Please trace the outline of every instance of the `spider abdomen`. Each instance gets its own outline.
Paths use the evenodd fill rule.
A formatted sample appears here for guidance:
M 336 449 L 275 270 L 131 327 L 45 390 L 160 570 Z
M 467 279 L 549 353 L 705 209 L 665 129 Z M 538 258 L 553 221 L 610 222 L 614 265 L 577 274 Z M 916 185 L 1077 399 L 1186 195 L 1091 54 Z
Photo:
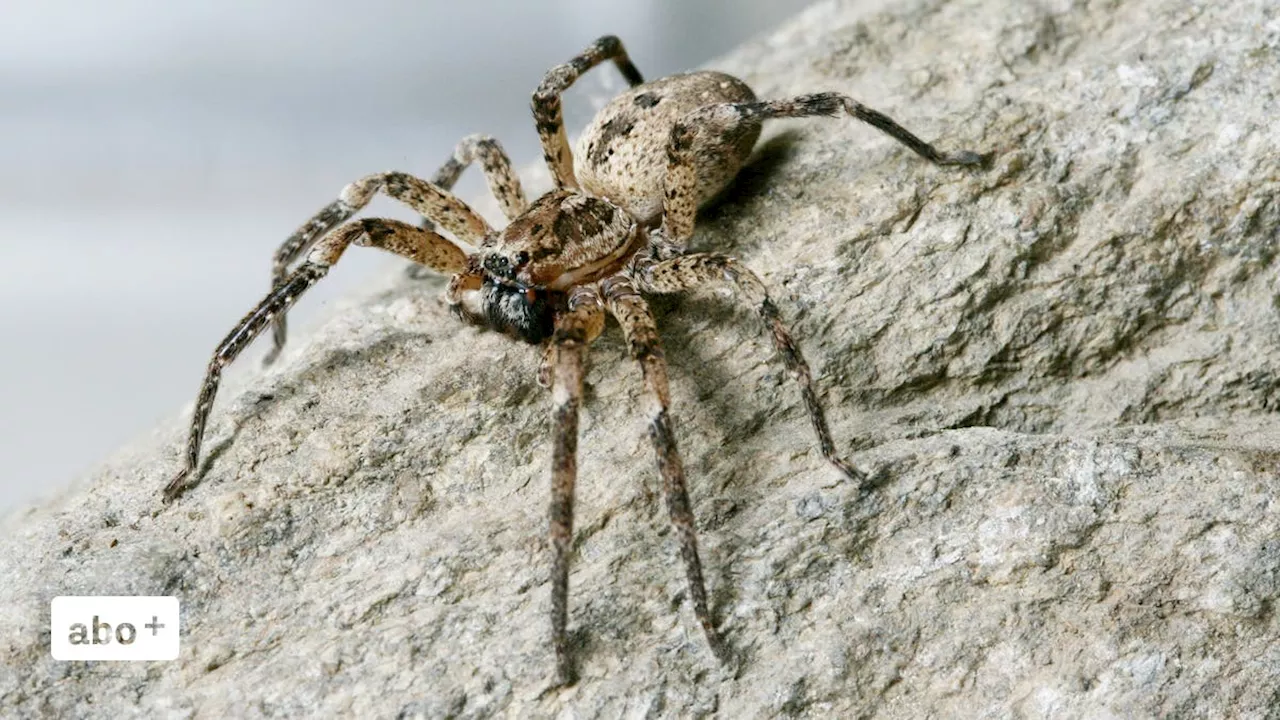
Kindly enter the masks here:
M 713 104 L 754 102 L 756 96 L 743 81 L 726 74 L 708 70 L 674 75 L 633 87 L 606 105 L 582 133 L 575 152 L 574 169 L 579 184 L 588 193 L 611 200 L 645 223 L 661 215 L 667 162 L 667 147 L 673 127 L 690 112 Z M 762 130 L 759 117 L 744 116 L 727 108 L 725 112 L 714 113 L 694 127 L 693 146 L 697 177 L 699 205 L 713 197 L 731 181 L 748 157 Z

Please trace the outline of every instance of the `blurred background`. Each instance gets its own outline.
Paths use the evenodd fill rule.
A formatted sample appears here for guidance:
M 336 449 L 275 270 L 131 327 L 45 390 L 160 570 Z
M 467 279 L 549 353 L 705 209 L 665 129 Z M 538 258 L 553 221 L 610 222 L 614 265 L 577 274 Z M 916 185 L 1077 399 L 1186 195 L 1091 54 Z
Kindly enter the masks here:
M 699 66 L 801 10 L 809 0 L 544 0 L 534 3 L 485 1 L 369 0 L 359 4 L 334 0 L 186 0 L 166 4 L 150 0 L 1 0 L 0 13 L 0 515 L 58 491 L 119 447 L 192 403 L 213 347 L 267 289 L 271 253 L 284 238 L 350 181 L 366 173 L 394 169 L 430 176 L 466 133 L 496 135 L 522 169 L 541 157 L 528 108 L 530 94 L 546 69 L 569 58 L 601 34 L 619 34 L 640 70 L 649 78 Z M 401 261 L 372 251 L 355 251 L 290 315 L 295 340 L 345 290 Z M 571 131 L 584 125 L 596 105 L 623 84 L 611 67 L 592 73 L 565 105 Z M 463 197 L 474 197 L 483 185 L 473 168 L 459 186 Z M 409 218 L 391 202 L 377 200 L 371 213 Z M 268 342 L 259 341 L 238 365 L 255 365 Z

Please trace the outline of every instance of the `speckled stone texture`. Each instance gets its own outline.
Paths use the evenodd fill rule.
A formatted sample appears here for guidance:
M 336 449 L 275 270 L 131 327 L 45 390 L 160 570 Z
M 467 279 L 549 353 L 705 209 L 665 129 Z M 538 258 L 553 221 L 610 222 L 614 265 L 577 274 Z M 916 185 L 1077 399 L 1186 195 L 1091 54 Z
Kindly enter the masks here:
M 214 410 L 204 481 L 175 506 L 162 509 L 158 491 L 178 467 L 187 414 L 107 462 L 72 494 L 8 520 L 0 562 L 0 716 L 695 717 L 1280 717 L 1280 422 L 1274 414 L 1280 367 L 1276 247 L 1280 232 L 1280 6 L 1270 1 L 935 1 L 823 3 L 713 66 L 743 76 L 763 98 L 829 89 L 848 92 L 947 148 L 996 151 L 987 172 L 933 168 L 873 130 L 847 119 L 772 123 L 753 161 L 722 202 L 704 212 L 694 246 L 737 254 L 767 278 L 813 365 L 840 445 L 872 479 L 854 488 L 820 459 L 797 395 L 751 313 L 716 295 L 658 303 L 714 609 L 741 661 L 736 672 L 716 667 L 692 618 L 639 409 L 639 376 L 614 327 L 595 345 L 583 426 L 570 620 L 582 681 L 550 692 L 546 529 L 550 400 L 536 383 L 537 351 L 453 322 L 440 301 L 441 283 L 391 278 L 312 334 L 298 337 L 277 369 L 243 372 Z M 177 594 L 184 604 L 183 655 L 176 663 L 56 664 L 48 656 L 48 601 L 55 594 Z

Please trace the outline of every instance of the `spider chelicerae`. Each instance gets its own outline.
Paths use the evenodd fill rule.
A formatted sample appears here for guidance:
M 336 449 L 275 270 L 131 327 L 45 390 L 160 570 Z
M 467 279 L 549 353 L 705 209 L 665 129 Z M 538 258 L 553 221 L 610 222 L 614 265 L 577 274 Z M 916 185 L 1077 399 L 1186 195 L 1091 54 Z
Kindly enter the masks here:
M 166 502 L 181 494 L 198 465 L 202 437 L 223 369 L 270 324 L 275 342 L 264 361 L 274 361 L 286 341 L 286 311 L 337 262 L 349 245 L 374 247 L 393 252 L 435 272 L 452 274 L 446 299 L 459 317 L 544 348 L 538 379 L 552 390 L 553 436 L 550 509 L 551 621 L 557 683 L 571 683 L 574 675 L 566 634 L 578 422 L 586 350 L 612 315 L 621 327 L 629 354 L 640 364 L 651 439 L 672 525 L 680 544 L 693 610 L 715 656 L 725 662 L 730 656 L 709 611 L 689 496 L 671 419 L 667 369 L 655 321 L 644 297 L 719 285 L 732 287 L 756 308 L 800 391 L 823 456 L 850 480 L 860 481 L 863 474 L 837 453 L 807 365 L 760 278 L 731 256 L 686 251 L 699 207 L 729 184 L 748 158 L 766 119 L 848 115 L 873 125 L 937 165 L 982 165 L 987 158 L 974 152 L 941 153 L 885 115 L 843 95 L 829 92 L 761 102 L 741 80 L 719 72 L 697 70 L 645 83 L 617 37 L 605 35 L 568 62 L 550 69 L 532 96 L 535 125 L 556 188 L 529 204 L 502 146 L 488 136 L 467 136 L 430 182 L 402 172 L 380 173 L 357 179 L 288 238 L 275 253 L 271 292 L 217 345 L 197 399 L 186 449 L 185 466 L 163 490 Z M 632 87 L 597 113 L 571 154 L 562 118 L 561 96 L 584 72 L 610 60 Z M 498 231 L 450 191 L 463 169 L 477 161 L 509 224 Z M 380 217 L 346 222 L 380 192 L 404 203 L 425 218 L 421 227 Z

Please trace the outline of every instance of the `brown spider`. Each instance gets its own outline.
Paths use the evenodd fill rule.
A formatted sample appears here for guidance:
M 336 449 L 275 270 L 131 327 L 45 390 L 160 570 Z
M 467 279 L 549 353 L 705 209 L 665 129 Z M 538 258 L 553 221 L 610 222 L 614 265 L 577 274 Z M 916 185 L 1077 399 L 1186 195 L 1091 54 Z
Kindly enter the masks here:
M 552 389 L 554 426 L 551 478 L 551 623 L 558 684 L 573 681 L 566 636 L 569 563 L 579 415 L 586 347 L 604 330 L 606 309 L 621 325 L 630 355 L 641 365 L 652 442 L 672 524 L 679 539 L 694 612 L 716 657 L 727 662 L 728 654 L 708 608 L 689 496 L 670 418 L 667 372 L 655 321 L 641 293 L 675 293 L 712 284 L 730 284 L 755 305 L 790 373 L 798 383 L 823 456 L 851 480 L 860 481 L 863 474 L 838 455 L 805 362 L 759 277 L 730 256 L 686 252 L 698 207 L 727 186 L 747 159 L 766 119 L 847 114 L 875 126 L 937 165 L 982 165 L 986 158 L 973 152 L 941 153 L 884 115 L 836 92 L 760 102 L 742 81 L 722 73 L 698 70 L 645 83 L 616 36 L 605 36 L 567 63 L 550 69 L 533 95 L 532 107 L 542 147 L 557 187 L 529 205 L 504 150 L 491 137 L 468 136 L 430 182 L 396 171 L 359 178 L 287 239 L 275 254 L 272 290 L 225 338 L 214 353 L 195 406 L 183 469 L 164 489 L 166 502 L 180 495 L 197 466 L 202 437 L 223 368 L 273 322 L 274 345 L 265 362 L 275 360 L 286 339 L 285 313 L 304 292 L 324 276 L 350 245 L 380 247 L 440 273 L 452 273 L 446 299 L 460 317 L 545 348 L 538 380 Z M 560 95 L 584 72 L 610 59 L 633 87 L 598 112 L 571 155 L 562 119 Z M 510 224 L 498 232 L 450 191 L 461 172 L 476 159 Z M 380 191 L 408 205 L 427 219 L 421 228 L 390 219 L 371 218 L 345 223 Z M 454 241 L 434 231 L 437 225 L 452 234 Z

